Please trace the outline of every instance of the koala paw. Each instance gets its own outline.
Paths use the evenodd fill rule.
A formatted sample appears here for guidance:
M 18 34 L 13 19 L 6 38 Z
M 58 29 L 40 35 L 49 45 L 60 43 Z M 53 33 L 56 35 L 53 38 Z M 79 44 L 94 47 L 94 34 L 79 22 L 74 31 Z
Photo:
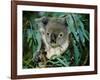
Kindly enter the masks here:
M 36 52 L 34 56 L 33 54 L 33 61 L 35 66 L 37 66 L 40 60 L 40 56 L 39 58 L 40 52 Z

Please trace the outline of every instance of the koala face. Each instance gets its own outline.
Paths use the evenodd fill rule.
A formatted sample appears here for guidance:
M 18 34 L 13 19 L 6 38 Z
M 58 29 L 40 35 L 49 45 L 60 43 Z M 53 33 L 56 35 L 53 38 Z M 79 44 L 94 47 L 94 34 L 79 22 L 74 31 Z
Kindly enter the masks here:
M 46 39 L 48 43 L 51 47 L 56 47 L 60 46 L 65 42 L 67 35 L 67 29 L 65 25 L 65 24 L 58 22 L 56 21 L 58 20 L 51 20 L 53 19 L 49 20 L 49 21 L 45 27 L 46 33 L 45 32 L 46 36 Z

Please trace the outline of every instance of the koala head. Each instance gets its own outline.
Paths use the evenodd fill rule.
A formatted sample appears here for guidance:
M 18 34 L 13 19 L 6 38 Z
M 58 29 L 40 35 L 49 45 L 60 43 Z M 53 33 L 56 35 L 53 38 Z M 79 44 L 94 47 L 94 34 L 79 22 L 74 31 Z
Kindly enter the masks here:
M 43 33 L 45 34 L 47 43 L 52 47 L 57 47 L 62 45 L 62 43 L 63 45 L 66 40 L 68 36 L 68 31 L 67 27 L 68 25 L 66 23 L 66 19 L 65 18 L 61 18 L 49 17 L 43 17 L 41 18 L 36 20 L 39 27 L 40 27 L 44 28 L 45 32 Z

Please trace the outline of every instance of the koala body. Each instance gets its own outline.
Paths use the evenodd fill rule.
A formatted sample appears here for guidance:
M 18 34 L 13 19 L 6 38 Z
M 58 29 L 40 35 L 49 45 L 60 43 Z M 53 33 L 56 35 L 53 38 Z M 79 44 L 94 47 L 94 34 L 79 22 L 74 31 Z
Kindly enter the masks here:
M 57 55 L 58 56 L 62 54 L 67 50 L 69 43 L 69 35 L 68 31 L 67 26 L 65 23 L 65 18 L 53 18 L 55 17 L 51 18 L 43 17 L 42 18 L 36 19 L 37 25 L 38 23 L 39 30 L 41 34 L 43 44 L 45 45 L 46 57 L 48 59 L 50 59 L 52 56 Z

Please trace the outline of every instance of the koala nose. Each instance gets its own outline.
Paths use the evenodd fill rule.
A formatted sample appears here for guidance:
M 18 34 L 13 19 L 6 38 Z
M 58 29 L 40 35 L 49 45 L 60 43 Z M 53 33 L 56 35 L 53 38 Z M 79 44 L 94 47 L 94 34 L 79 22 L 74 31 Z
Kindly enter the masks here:
M 55 33 L 52 33 L 51 36 L 51 43 L 56 43 L 56 39 L 57 37 Z

